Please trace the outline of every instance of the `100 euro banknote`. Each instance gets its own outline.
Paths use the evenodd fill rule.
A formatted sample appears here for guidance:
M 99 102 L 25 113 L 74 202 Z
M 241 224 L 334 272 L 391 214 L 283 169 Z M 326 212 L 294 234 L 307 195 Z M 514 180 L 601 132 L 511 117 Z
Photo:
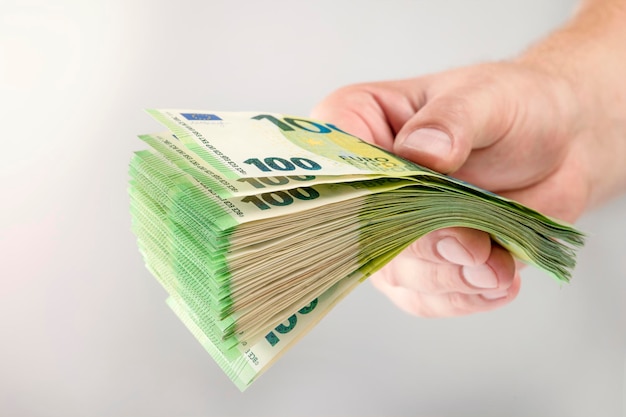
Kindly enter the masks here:
M 138 152 L 131 162 L 131 210 L 134 230 L 148 267 L 171 295 L 169 304 L 241 390 L 250 384 L 355 286 L 384 265 L 416 239 L 438 228 L 460 226 L 482 230 L 520 259 L 541 268 L 560 281 L 568 281 L 574 264 L 574 248 L 582 244 L 582 234 L 571 227 L 522 205 L 402 159 L 342 131 L 339 127 L 320 121 L 276 114 L 165 110 L 149 110 L 150 114 L 166 126 L 170 132 L 140 136 L 152 150 Z

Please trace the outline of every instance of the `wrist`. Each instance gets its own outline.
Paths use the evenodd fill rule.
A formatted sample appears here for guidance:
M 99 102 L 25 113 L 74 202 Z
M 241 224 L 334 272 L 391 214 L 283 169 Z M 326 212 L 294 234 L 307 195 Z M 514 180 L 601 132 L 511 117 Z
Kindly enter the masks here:
M 587 208 L 594 208 L 626 190 L 626 165 L 623 160 L 626 155 L 626 82 L 623 64 L 626 60 L 626 25 L 626 7 L 616 8 L 616 4 L 624 6 L 625 1 L 598 0 L 585 2 L 578 13 L 569 24 L 540 43 L 533 46 L 516 60 L 520 64 L 534 69 L 552 77 L 558 96 L 556 104 L 563 105 L 562 100 L 570 100 L 571 118 L 565 118 L 563 122 L 571 124 L 571 152 L 576 153 L 575 157 L 584 173 L 587 183 L 580 185 L 590 187 Z

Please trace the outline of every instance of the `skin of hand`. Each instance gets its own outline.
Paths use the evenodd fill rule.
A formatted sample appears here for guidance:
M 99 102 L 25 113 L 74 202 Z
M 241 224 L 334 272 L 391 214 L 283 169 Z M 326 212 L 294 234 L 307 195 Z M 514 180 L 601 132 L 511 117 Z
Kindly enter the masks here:
M 339 89 L 321 102 L 312 112 L 312 117 L 333 123 L 352 134 L 422 165 L 458 178 L 522 203 L 553 217 L 573 223 L 584 211 L 626 188 L 626 174 L 623 161 L 626 154 L 626 91 L 623 80 L 612 86 L 610 98 L 588 82 L 578 82 L 581 73 L 587 69 L 572 64 L 572 71 L 563 71 L 568 59 L 560 57 L 555 46 L 566 45 L 581 34 L 575 26 L 570 37 L 558 33 L 517 60 L 477 65 L 405 80 L 359 84 Z M 425 317 L 455 316 L 490 310 L 503 306 L 515 298 L 520 290 L 519 266 L 507 251 L 495 244 L 486 233 L 466 228 L 448 228 L 433 232 L 415 242 L 400 255 L 371 278 L 373 284 L 405 312 Z M 610 180 L 605 180 L 598 172 L 606 173 L 608 169 Z M 589 54 L 598 53 L 597 47 L 590 45 Z M 589 77 L 601 75 L 589 70 Z

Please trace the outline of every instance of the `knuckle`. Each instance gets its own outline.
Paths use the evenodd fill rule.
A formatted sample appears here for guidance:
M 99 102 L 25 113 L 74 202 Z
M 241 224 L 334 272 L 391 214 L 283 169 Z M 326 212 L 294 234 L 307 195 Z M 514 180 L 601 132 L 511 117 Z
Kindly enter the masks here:
M 443 265 L 438 265 L 430 263 L 427 263 L 424 269 L 421 281 L 421 290 L 426 293 L 433 294 L 439 294 L 447 292 L 451 289 L 450 281 Z
M 437 265 L 433 264 L 433 272 L 429 275 L 431 279 L 425 280 L 430 283 L 430 291 L 435 294 L 456 293 L 464 293 L 471 290 L 464 282 L 461 277 L 461 267 L 450 265 Z
M 423 253 L 422 247 L 428 244 L 429 241 L 432 240 L 431 234 L 427 234 L 410 244 L 407 250 L 411 255 L 421 259 L 423 258 Z
M 472 108 L 476 105 L 467 95 L 459 93 L 454 93 L 443 96 L 440 96 L 433 100 L 433 104 L 436 104 L 439 116 L 444 120 L 451 120 L 458 124 L 462 124 L 471 119 Z
M 466 314 L 472 310 L 468 302 L 468 295 L 456 292 L 453 292 L 448 294 L 447 300 L 450 308 L 451 313 L 455 315 L 459 315 Z

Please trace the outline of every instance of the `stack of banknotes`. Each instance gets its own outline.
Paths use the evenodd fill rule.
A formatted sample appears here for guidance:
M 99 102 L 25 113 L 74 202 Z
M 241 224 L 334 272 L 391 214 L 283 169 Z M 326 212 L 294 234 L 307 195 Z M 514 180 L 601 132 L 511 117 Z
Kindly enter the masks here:
M 575 262 L 575 249 L 583 244 L 583 235 L 575 229 L 517 203 L 406 161 L 342 131 L 338 126 L 320 121 L 277 114 L 171 110 L 151 110 L 147 111 L 169 131 L 140 136 L 150 149 L 136 152 L 130 164 L 130 195 L 133 229 L 148 268 L 170 295 L 168 304 L 241 391 L 247 387 L 353 289 L 418 238 L 439 228 L 460 226 L 483 230 L 519 259 L 542 269 L 559 281 L 568 281 Z

